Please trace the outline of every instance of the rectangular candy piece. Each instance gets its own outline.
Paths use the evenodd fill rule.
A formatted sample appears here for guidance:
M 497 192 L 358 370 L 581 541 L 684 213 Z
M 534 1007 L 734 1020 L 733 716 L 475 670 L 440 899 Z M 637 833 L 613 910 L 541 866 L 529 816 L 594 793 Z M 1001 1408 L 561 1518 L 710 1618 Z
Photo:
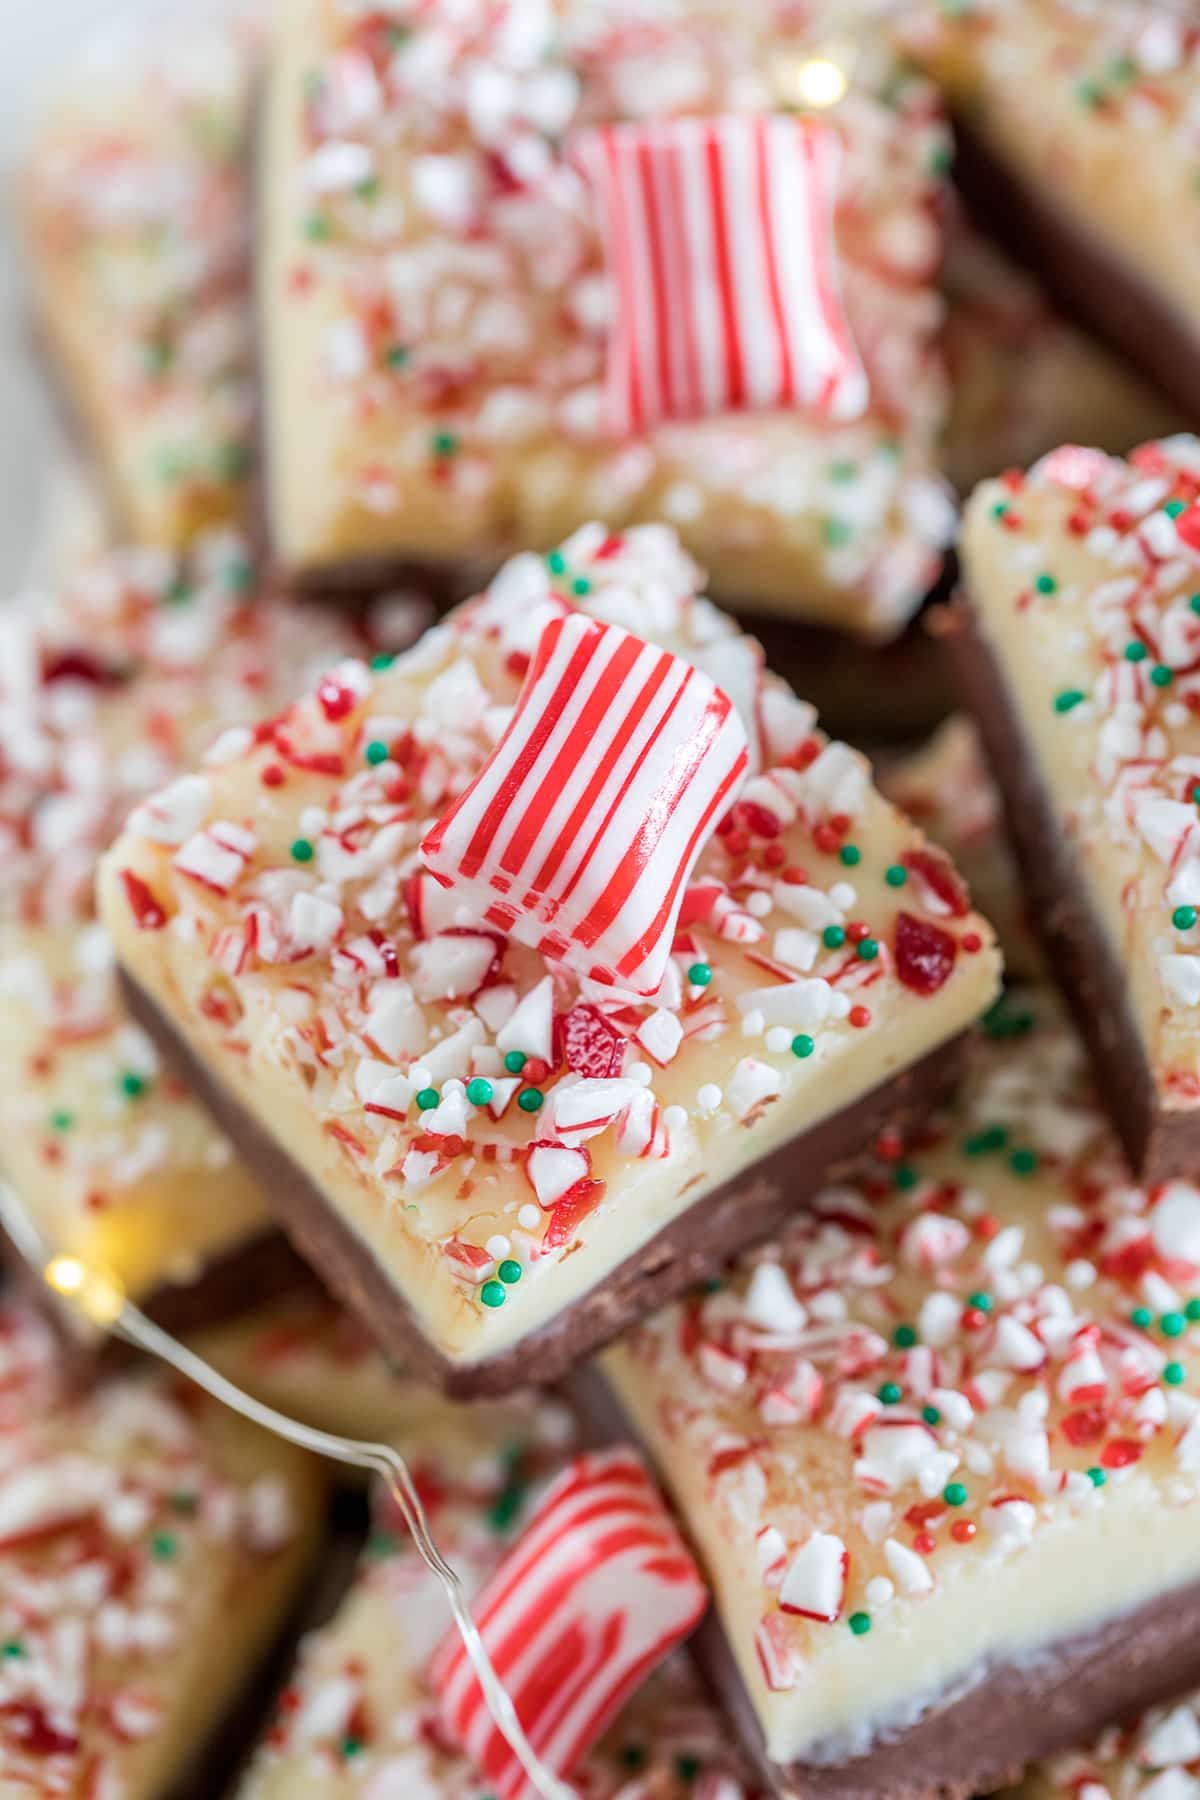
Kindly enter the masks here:
M 958 138 L 956 176 L 984 225 L 1021 254 L 1055 296 L 1194 417 L 1200 396 L 1200 247 L 1179 222 L 1191 215 L 1200 165 L 1194 122 L 1200 87 L 1200 34 L 1192 7 L 1163 0 L 1081 6 L 1074 0 L 972 0 L 962 7 L 921 0 L 896 10 L 898 44 L 940 83 L 955 118 Z
M 1032 925 L 1093 1053 L 1104 1094 L 1129 1155 L 1150 1181 L 1195 1169 L 1200 1151 L 1200 1077 L 1195 1039 L 1200 983 L 1198 778 L 1200 745 L 1195 709 L 1200 628 L 1194 597 L 1200 587 L 1200 441 L 1183 436 L 1143 447 L 1127 463 L 1067 446 L 1037 464 L 1026 478 L 1017 473 L 979 488 L 968 509 L 961 556 L 971 603 L 949 638 L 1006 802 L 1010 831 L 1022 864 Z
M 377 1531 L 353 1586 L 329 1624 L 306 1639 L 273 1725 L 236 1793 L 243 1800 L 481 1800 L 496 1788 L 445 1736 L 428 1673 L 429 1658 L 447 1628 L 445 1598 L 407 1540 Z M 755 1786 L 728 1741 L 727 1729 L 682 1659 L 675 1657 L 640 1686 L 598 1745 L 572 1766 L 568 1779 L 589 1800 L 750 1800 Z M 541 1401 L 512 1431 L 503 1455 L 483 1451 L 462 1424 L 436 1436 L 417 1430 L 403 1444 L 431 1496 L 431 1529 L 472 1597 L 529 1517 L 548 1469 L 560 1461 L 566 1446 L 554 1411 Z
M 89 48 L 84 67 L 41 126 L 26 159 L 19 193 L 36 326 L 50 354 L 71 422 L 80 429 L 99 465 L 117 532 L 142 543 L 181 550 L 204 528 L 244 519 L 251 461 L 252 399 L 246 136 L 257 32 L 231 16 L 222 23 L 123 25 Z
M 715 1625 L 700 1648 L 774 1791 L 827 1800 L 898 1794 L 909 1800 L 967 1800 L 1015 1777 L 1023 1764 L 1200 1680 L 1200 1189 L 1178 1181 L 1147 1190 L 1134 1186 L 1087 1083 L 1080 1048 L 1041 996 L 1020 996 L 998 1013 L 962 1096 L 937 1129 L 826 1193 L 770 1247 L 736 1266 L 722 1285 L 659 1313 L 600 1359 L 608 1384 L 656 1460 L 714 1588 Z
M 168 1377 L 143 1372 L 72 1395 L 67 1370 L 38 1315 L 10 1302 L 0 1309 L 4 1372 L 0 1446 L 0 1792 L 16 1795 L 119 1795 L 122 1800 L 160 1800 L 166 1793 L 216 1793 L 238 1749 L 229 1714 L 245 1706 L 311 1567 L 324 1512 L 323 1472 L 315 1459 L 277 1441 L 193 1390 L 181 1395 Z
M 1066 1752 L 1033 1767 L 1004 1800 L 1196 1800 L 1200 1785 L 1196 1773 L 1200 1760 L 1200 1696 L 1192 1694 L 1175 1703 L 1152 1708 L 1131 1722 L 1109 1727 L 1086 1746 Z
M 263 1300 L 304 1273 L 273 1225 L 257 1183 L 130 1018 L 113 978 L 111 949 L 93 914 L 95 860 L 135 801 L 189 765 L 224 722 L 234 748 L 253 736 L 243 723 L 280 704 L 298 680 L 359 640 L 346 621 L 250 595 L 245 549 L 238 539 L 210 534 L 186 562 L 156 550 L 122 550 L 93 556 L 51 590 L 9 603 L 0 612 L 0 1170 L 48 1247 L 105 1264 L 134 1297 L 179 1329 Z
M 259 144 L 256 268 L 265 457 L 264 504 L 271 554 L 287 576 L 318 590 L 379 586 L 413 564 L 462 578 L 522 548 L 545 549 L 594 516 L 617 528 L 666 516 L 709 569 L 718 595 L 879 640 L 895 636 L 937 578 L 954 519 L 936 461 L 947 398 L 938 340 L 939 201 L 944 197 L 944 127 L 931 88 L 889 56 L 875 22 L 857 44 L 843 13 L 835 37 L 846 66 L 830 60 L 830 31 L 788 0 L 709 0 L 656 12 L 643 33 L 597 17 L 590 0 L 556 0 L 533 15 L 516 5 L 412 8 L 397 22 L 316 0 L 288 0 L 267 72 Z M 830 144 L 840 141 L 832 251 L 821 219 L 834 169 L 824 154 L 784 176 L 787 145 Z M 704 164 L 689 180 L 674 149 L 710 132 Z M 620 183 L 596 150 L 620 141 L 630 160 Z M 793 306 L 806 294 L 806 332 Z
M 103 863 L 101 905 L 140 1016 L 175 1055 L 279 1200 L 279 1217 L 305 1254 L 392 1351 L 466 1395 L 547 1379 L 805 1200 L 831 1160 L 856 1152 L 898 1107 L 918 1104 L 956 1059 L 951 1042 L 996 994 L 999 957 L 950 862 L 873 792 L 864 760 L 816 731 L 812 711 L 762 670 L 760 649 L 696 594 L 698 575 L 666 528 L 642 527 L 620 539 L 592 526 L 544 559 L 525 556 L 388 669 L 345 662 L 240 754 L 223 753 L 135 818 Z M 686 883 L 662 984 L 651 997 L 578 973 L 572 948 L 550 959 L 472 913 L 470 900 L 429 873 L 420 846 L 500 746 L 538 643 L 568 622 L 618 625 L 710 675 L 737 707 L 756 769 Z

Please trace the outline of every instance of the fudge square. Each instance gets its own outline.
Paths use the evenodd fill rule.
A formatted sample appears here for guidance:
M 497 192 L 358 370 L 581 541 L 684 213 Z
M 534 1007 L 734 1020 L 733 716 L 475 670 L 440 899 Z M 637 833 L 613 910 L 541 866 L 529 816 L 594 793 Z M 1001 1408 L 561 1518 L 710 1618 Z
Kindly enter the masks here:
M 703 1652 L 761 1764 L 782 1793 L 965 1800 L 1016 1776 L 1023 1764 L 1200 1679 L 1200 1189 L 1181 1182 L 1135 1187 L 1088 1084 L 1086 1059 L 1047 999 L 1018 993 L 992 1015 L 991 1035 L 959 1101 L 911 1147 L 825 1193 L 771 1246 L 744 1258 L 725 1281 L 646 1320 L 600 1358 L 608 1382 L 655 1458 L 713 1583 L 717 1625 Z
M 1006 1794 L 1006 1800 L 1122 1800 L 1194 1800 L 1200 1784 L 1195 1773 L 1200 1763 L 1200 1696 L 1194 1692 L 1178 1702 L 1155 1707 L 1130 1722 L 1106 1729 L 1087 1745 L 1063 1753 L 1032 1767 L 1019 1785 Z
M 7 600 L 0 612 L 0 1168 L 47 1247 L 105 1264 L 136 1301 L 179 1328 L 266 1298 L 270 1287 L 304 1278 L 253 1177 L 130 1017 L 116 985 L 111 947 L 94 914 L 96 860 L 136 801 L 188 768 L 221 724 L 263 716 L 334 658 L 362 641 L 347 619 L 253 593 L 245 544 L 234 533 L 205 533 L 186 558 L 143 546 L 91 553 L 46 588 Z
M 698 574 L 666 527 L 640 527 L 621 538 L 593 525 L 544 558 L 527 553 L 390 667 L 345 662 L 264 731 L 226 734 L 198 770 L 137 813 L 101 866 L 100 903 L 139 1016 L 172 1048 L 276 1198 L 281 1221 L 324 1277 L 361 1311 L 381 1342 L 466 1394 L 545 1379 L 805 1200 L 830 1160 L 858 1152 L 899 1105 L 918 1104 L 957 1057 L 951 1042 L 995 997 L 1000 959 L 950 862 L 874 792 L 864 759 L 818 731 L 811 709 L 763 669 L 760 648 L 698 594 Z M 639 756 L 643 817 L 630 802 L 629 774 Z M 664 780 L 644 793 L 651 764 Z
M 78 1369 L 56 1343 L 40 1313 L 10 1300 L 0 1304 L 4 1373 L 0 1426 L 0 1788 L 7 1795 L 120 1796 L 120 1800 L 160 1800 L 165 1793 L 200 1792 L 188 1782 L 203 1767 L 215 1794 L 239 1747 L 231 1714 L 247 1704 L 311 1568 L 326 1505 L 321 1465 L 168 1376 L 143 1370 L 78 1392 Z
M 1200 40 L 1193 7 L 1170 0 L 1120 0 L 1094 5 L 1072 0 L 969 0 L 960 6 L 917 0 L 893 11 L 899 46 L 939 83 L 954 117 L 958 139 L 956 176 L 984 223 L 1021 253 L 1056 296 L 1193 416 L 1200 399 L 1200 254 L 1194 235 L 1177 227 L 1190 214 L 1200 170 L 1195 111 L 1200 91 Z
M 1133 1163 L 1152 1181 L 1200 1167 L 1200 1070 L 1194 1038 L 1195 1009 L 1200 999 L 1200 827 L 1200 738 L 1196 709 L 1200 695 L 1200 441 L 1177 436 L 1139 449 L 1125 462 L 1068 446 L 1040 461 L 1026 477 L 1015 472 L 978 489 L 967 510 L 961 559 L 970 603 L 950 638 L 1001 789 L 1026 883 L 1030 918 L 1093 1054 L 1106 1099 Z
M 265 450 L 264 505 L 272 554 L 285 572 L 318 588 L 386 581 L 404 563 L 493 569 L 511 551 L 548 548 L 594 515 L 615 527 L 666 517 L 709 570 L 717 595 L 876 638 L 894 637 L 936 580 L 954 518 L 936 460 L 948 399 L 937 338 L 943 309 L 937 286 L 948 143 L 933 89 L 898 66 L 877 29 L 787 3 L 657 0 L 609 20 L 585 1 L 393 7 L 385 16 L 314 0 L 288 0 L 268 65 L 259 158 L 257 272 Z M 803 170 L 794 170 L 765 250 L 755 235 L 763 194 L 745 187 L 746 146 L 729 148 L 728 182 L 743 306 L 753 325 L 743 364 L 722 354 L 720 284 L 691 245 L 713 309 L 694 341 L 704 413 L 614 431 L 604 415 L 607 344 L 658 367 L 652 338 L 609 291 L 600 229 L 605 183 L 580 169 L 586 133 L 616 124 L 641 157 L 664 157 L 706 118 L 743 135 L 807 126 L 837 135 L 834 271 L 870 394 L 856 417 L 792 401 L 802 358 L 795 357 L 788 398 L 758 410 L 731 410 L 777 345 L 768 263 L 796 274 L 811 262 L 806 216 L 825 240 L 826 197 L 805 211 Z M 689 268 L 685 215 L 668 207 L 662 229 L 678 232 L 674 279 Z M 669 362 L 682 342 L 683 295 L 675 294 L 674 326 L 658 347 Z M 625 292 L 641 308 L 655 289 L 648 275 Z

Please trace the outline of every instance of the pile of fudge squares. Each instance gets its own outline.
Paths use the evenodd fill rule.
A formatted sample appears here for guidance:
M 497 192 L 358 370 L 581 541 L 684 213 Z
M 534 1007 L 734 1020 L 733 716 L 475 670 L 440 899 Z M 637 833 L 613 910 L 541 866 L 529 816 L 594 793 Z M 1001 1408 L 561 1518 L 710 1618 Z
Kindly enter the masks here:
M 388 0 L 247 0 L 209 19 L 181 9 L 90 54 L 41 121 L 19 180 L 29 315 L 66 427 L 31 583 L 0 609 L 0 1195 L 11 1230 L 0 1302 L 0 1794 L 92 1800 L 550 1800 L 970 1800 L 1200 1800 L 1200 435 L 1200 64 L 1196 0 Z M 396 1503 L 82 1323 L 44 1278 L 67 1266 L 151 1319 L 248 1395 L 307 1425 L 397 1448 L 537 1760 L 511 1747 Z

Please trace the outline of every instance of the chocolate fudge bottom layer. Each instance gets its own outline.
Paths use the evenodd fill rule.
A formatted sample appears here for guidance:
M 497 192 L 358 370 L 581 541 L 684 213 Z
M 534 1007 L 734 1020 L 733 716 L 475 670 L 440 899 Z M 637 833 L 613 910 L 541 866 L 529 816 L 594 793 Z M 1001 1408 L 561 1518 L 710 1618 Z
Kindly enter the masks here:
M 1110 252 L 1083 224 L 1020 173 L 1000 161 L 974 131 L 968 119 L 955 119 L 956 143 L 955 179 L 976 218 L 1015 256 L 1032 269 L 1056 303 L 1145 375 L 1173 406 L 1200 420 L 1200 323 L 1187 318 L 1123 260 Z
M 695 1282 L 713 1274 L 734 1251 L 770 1234 L 788 1214 L 805 1204 L 825 1180 L 830 1167 L 863 1152 L 883 1130 L 902 1126 L 932 1109 L 952 1087 L 961 1064 L 962 1034 L 712 1191 L 639 1248 L 583 1298 L 505 1351 L 474 1363 L 455 1363 L 432 1346 L 409 1306 L 373 1256 L 306 1171 L 213 1074 L 135 981 L 122 971 L 121 982 L 131 1012 L 220 1125 L 280 1211 L 280 1221 L 301 1252 L 340 1298 L 365 1321 L 384 1350 L 458 1399 L 485 1397 L 559 1379 L 574 1363 Z
M 994 775 L 1002 793 L 1008 830 L 1021 867 L 1030 922 L 1092 1059 L 1103 1098 L 1128 1157 L 1145 1184 L 1151 1185 L 1184 1167 L 1200 1166 L 1200 1112 L 1168 1113 L 1161 1106 L 1151 1064 L 1130 1003 L 1125 969 L 1089 896 L 1086 880 L 1070 838 L 1065 834 L 1016 711 L 1009 698 L 1005 678 L 968 603 L 961 602 L 941 614 L 940 626 L 963 696 L 975 716 Z
M 967 1800 L 1017 1780 L 1027 1764 L 1089 1738 L 1111 1722 L 1129 1720 L 1148 1707 L 1200 1685 L 1200 1583 L 1194 1583 L 1082 1633 L 1022 1655 L 1020 1659 L 980 1669 L 966 1691 L 933 1706 L 908 1728 L 896 1728 L 865 1753 L 837 1765 L 773 1762 L 717 1612 L 712 1608 L 688 1646 L 707 1684 L 732 1719 L 742 1745 L 770 1792 L 784 1800 Z M 639 1441 L 639 1435 L 599 1368 L 591 1366 L 574 1373 L 564 1389 L 591 1442 Z

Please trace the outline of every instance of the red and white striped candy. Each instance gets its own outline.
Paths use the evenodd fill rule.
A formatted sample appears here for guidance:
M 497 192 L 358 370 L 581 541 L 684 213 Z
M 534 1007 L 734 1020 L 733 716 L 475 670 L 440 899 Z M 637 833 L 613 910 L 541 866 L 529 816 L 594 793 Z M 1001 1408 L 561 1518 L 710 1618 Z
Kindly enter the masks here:
M 427 836 L 421 848 L 426 866 L 481 918 L 595 980 L 653 994 L 664 978 L 686 882 L 703 845 L 734 798 L 748 764 L 746 733 L 729 698 L 691 664 L 610 624 L 574 612 L 551 622 L 543 633 L 508 729 L 478 776 Z
M 603 1732 L 626 1698 L 697 1624 L 707 1605 L 706 1587 L 643 1463 L 631 1449 L 621 1448 L 578 1457 L 551 1487 L 521 1537 L 478 1596 L 473 1612 L 484 1643 L 534 1749 L 553 1773 L 565 1777 Z M 456 1632 L 445 1639 L 431 1662 L 431 1680 L 443 1726 L 503 1800 L 524 1800 L 532 1791 L 510 1749 L 491 1721 L 473 1670 Z
M 612 125 L 583 135 L 575 159 L 595 193 L 614 299 L 605 395 L 605 426 L 617 436 L 629 436 L 663 421 L 745 409 L 805 407 L 841 420 L 862 414 L 868 386 L 839 295 L 832 214 L 842 145 L 831 126 L 793 116 L 732 115 Z

